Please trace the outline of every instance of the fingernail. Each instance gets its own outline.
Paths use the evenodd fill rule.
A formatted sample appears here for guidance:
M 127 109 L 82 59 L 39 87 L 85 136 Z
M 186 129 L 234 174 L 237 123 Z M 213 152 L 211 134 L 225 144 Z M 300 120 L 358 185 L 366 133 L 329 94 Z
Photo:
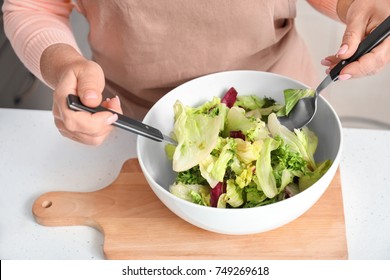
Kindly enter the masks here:
M 331 66 L 332 62 L 326 59 L 322 59 L 321 62 L 322 65 L 325 66 Z
M 89 90 L 87 91 L 83 94 L 83 98 L 86 99 L 97 99 L 98 97 L 97 93 L 94 91 Z
M 336 58 L 337 57 L 340 55 L 342 55 L 346 53 L 348 49 L 348 45 L 344 44 L 340 47 L 340 48 L 336 54 Z
M 120 99 L 118 95 L 116 95 L 117 100 L 119 105 L 121 104 Z
M 117 120 L 118 120 L 118 115 L 116 114 L 114 114 L 112 115 L 106 119 L 106 123 L 108 124 L 112 124 L 113 123 Z
M 343 81 L 344 81 L 349 79 L 353 76 L 349 74 L 343 74 L 338 76 L 338 80 Z
M 329 68 L 324 71 L 326 72 L 324 73 L 329 74 L 331 70 Z

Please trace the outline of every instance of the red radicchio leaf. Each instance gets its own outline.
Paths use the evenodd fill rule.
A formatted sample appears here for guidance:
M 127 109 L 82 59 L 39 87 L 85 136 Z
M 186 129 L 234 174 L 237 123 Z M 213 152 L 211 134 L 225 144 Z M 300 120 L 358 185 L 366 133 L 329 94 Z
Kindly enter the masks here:
M 221 101 L 221 103 L 227 104 L 225 105 L 229 108 L 231 108 L 233 106 L 236 101 L 237 94 L 238 94 L 234 87 L 231 87 L 225 94 Z
M 245 141 L 245 135 L 241 132 L 243 131 L 230 131 L 230 137 L 235 138 L 240 138 Z
M 215 187 L 211 189 L 210 194 L 210 205 L 213 207 L 217 207 L 218 201 L 219 198 L 222 193 L 226 192 L 226 188 L 224 183 L 223 182 L 219 182 Z

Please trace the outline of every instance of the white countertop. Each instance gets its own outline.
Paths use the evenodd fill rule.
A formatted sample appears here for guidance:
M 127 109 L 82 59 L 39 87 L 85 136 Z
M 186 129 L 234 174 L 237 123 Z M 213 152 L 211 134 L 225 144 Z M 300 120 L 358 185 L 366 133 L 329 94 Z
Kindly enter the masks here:
M 48 227 L 39 225 L 34 219 L 31 208 L 36 198 L 49 191 L 93 191 L 109 185 L 117 176 L 124 161 L 136 156 L 135 143 L 136 137 L 130 133 L 116 128 L 109 139 L 100 147 L 90 147 L 69 140 L 61 136 L 55 127 L 51 112 L 46 111 L 11 109 L 0 109 L 0 259 L 105 259 L 102 252 L 103 236 L 98 230 L 85 226 L 59 227 Z M 349 259 L 390 259 L 390 131 L 359 129 L 344 129 L 344 141 L 343 154 L 340 167 L 346 226 Z

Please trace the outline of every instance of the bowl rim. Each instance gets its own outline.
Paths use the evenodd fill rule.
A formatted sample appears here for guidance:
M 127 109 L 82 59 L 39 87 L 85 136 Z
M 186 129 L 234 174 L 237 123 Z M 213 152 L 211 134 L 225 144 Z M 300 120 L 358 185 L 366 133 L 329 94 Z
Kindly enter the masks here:
M 307 195 L 311 192 L 310 190 L 314 191 L 312 187 L 319 185 L 318 181 L 305 190 L 290 198 L 265 205 L 247 208 L 220 208 L 204 206 L 185 200 L 174 195 L 155 181 L 149 173 L 141 158 L 140 150 L 141 142 L 146 139 L 141 136 L 137 136 L 136 144 L 137 156 L 140 165 L 144 175 L 147 179 L 152 181 L 157 187 L 163 191 L 172 199 L 177 203 L 192 207 L 206 211 L 231 212 L 240 212 L 255 211 L 259 209 L 279 207 L 283 204 L 289 204 L 303 196 Z M 180 89 L 195 81 L 206 78 L 211 78 L 214 76 L 229 74 L 258 74 L 276 77 L 293 82 L 294 83 L 299 84 L 306 88 L 310 88 L 305 84 L 292 78 L 280 74 L 269 72 L 253 70 L 230 70 L 228 71 L 224 71 L 207 74 L 198 77 L 183 83 L 168 92 L 154 104 L 144 117 L 143 122 L 147 123 L 147 118 L 149 117 L 151 110 L 155 107 L 157 107 L 160 102 L 164 102 L 164 98 L 172 92 Z M 323 176 L 327 174 L 331 174 L 331 178 L 333 178 L 339 166 L 342 152 L 343 141 L 342 124 L 335 110 L 327 100 L 323 96 L 319 95 L 318 98 L 327 105 L 334 116 L 337 124 L 337 131 L 340 133 L 336 156 L 328 170 Z M 156 187 L 148 185 L 153 189 Z M 325 190 L 329 187 L 327 186 Z

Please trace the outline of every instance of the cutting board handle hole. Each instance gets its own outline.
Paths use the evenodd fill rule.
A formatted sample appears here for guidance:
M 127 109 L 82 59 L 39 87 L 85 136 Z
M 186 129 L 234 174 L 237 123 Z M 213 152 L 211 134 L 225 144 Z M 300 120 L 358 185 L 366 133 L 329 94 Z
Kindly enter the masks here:
M 50 208 L 52 206 L 52 202 L 47 200 L 46 200 L 41 203 L 43 204 L 41 204 L 43 208 Z

